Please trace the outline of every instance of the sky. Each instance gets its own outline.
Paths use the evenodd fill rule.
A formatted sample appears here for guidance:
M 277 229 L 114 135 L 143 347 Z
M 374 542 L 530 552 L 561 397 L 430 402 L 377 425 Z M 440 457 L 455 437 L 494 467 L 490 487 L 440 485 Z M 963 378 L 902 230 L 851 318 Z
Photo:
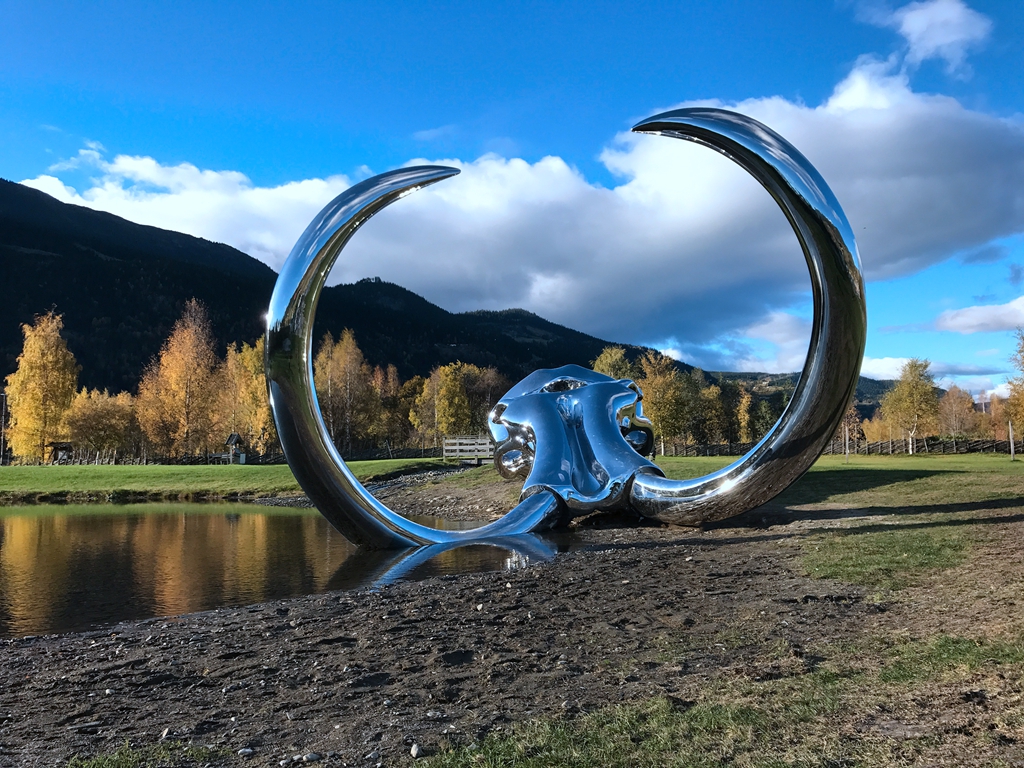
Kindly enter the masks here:
M 907 4 L 849 0 L 717 0 L 706 2 L 415 3 L 97 2 L 87 4 L 1 0 L 0 14 L 0 174 L 70 202 L 233 245 L 277 269 L 315 212 L 353 183 L 395 167 L 426 162 L 459 167 L 462 174 L 403 199 L 368 223 L 347 247 L 330 279 L 337 283 L 377 276 L 400 284 L 453 311 L 518 307 L 612 341 L 649 345 L 709 370 L 794 371 L 805 361 L 811 312 L 808 272 L 794 235 L 768 193 L 729 160 L 695 144 L 628 133 L 631 124 L 679 105 L 712 105 L 749 114 L 787 138 L 817 167 L 838 197 L 856 233 L 866 284 L 869 333 L 862 373 L 877 378 L 894 378 L 907 357 L 928 357 L 940 385 L 1005 391 L 1017 326 L 1024 325 L 1024 8 L 1018 0 L 923 0 Z

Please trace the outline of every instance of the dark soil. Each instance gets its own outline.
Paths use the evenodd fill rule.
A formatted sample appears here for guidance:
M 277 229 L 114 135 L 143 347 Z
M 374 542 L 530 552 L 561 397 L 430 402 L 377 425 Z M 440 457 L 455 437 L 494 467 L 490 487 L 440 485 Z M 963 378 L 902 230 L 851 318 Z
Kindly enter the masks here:
M 64 765 L 71 756 L 110 753 L 127 742 L 142 746 L 166 739 L 221 748 L 226 756 L 215 765 L 275 765 L 315 752 L 323 765 L 402 765 L 412 763 L 411 745 L 427 756 L 449 746 L 473 743 L 531 717 L 571 717 L 616 703 L 662 695 L 681 702 L 730 674 L 762 679 L 802 673 L 824 662 L 819 649 L 906 627 L 930 592 L 913 593 L 911 602 L 889 604 L 865 598 L 863 589 L 807 577 L 800 566 L 801 540 L 827 521 L 765 509 L 707 530 L 622 525 L 612 518 L 593 517 L 576 532 L 582 544 L 552 561 L 501 572 L 442 577 L 369 590 L 323 594 L 246 607 L 116 625 L 104 631 L 4 641 L 0 685 L 0 766 Z M 406 481 L 378 490 L 399 508 L 431 514 L 454 506 L 497 515 L 510 500 L 505 485 L 457 489 L 428 480 L 415 486 Z M 948 718 L 979 705 L 953 697 L 936 703 Z

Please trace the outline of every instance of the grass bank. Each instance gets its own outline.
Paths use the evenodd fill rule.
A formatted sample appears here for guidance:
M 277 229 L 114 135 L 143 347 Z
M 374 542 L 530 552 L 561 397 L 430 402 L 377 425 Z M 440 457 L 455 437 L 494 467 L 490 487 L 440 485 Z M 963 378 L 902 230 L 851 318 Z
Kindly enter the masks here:
M 293 495 L 302 492 L 287 465 L 208 465 L 188 466 L 146 465 L 138 466 L 76 465 L 72 466 L 20 466 L 0 467 L 0 504 L 52 503 L 71 502 L 202 500 L 228 500 L 246 497 Z M 361 481 L 371 481 L 410 472 L 444 466 L 439 459 L 395 459 L 374 461 L 350 462 L 348 466 Z
M 529 720 L 469 746 L 455 746 L 429 759 L 430 768 L 539 768 L 543 766 L 685 766 L 694 768 L 816 766 L 1014 765 L 1024 735 L 1024 701 L 1017 681 L 1024 679 L 1024 621 L 1014 608 L 1024 575 L 1017 547 L 1024 509 L 1024 464 L 999 455 L 919 456 L 825 457 L 768 507 L 724 526 L 762 526 L 797 555 L 793 563 L 813 577 L 865 588 L 865 598 L 878 606 L 880 621 L 855 642 L 819 642 L 801 648 L 781 641 L 768 654 L 747 639 L 745 662 L 675 695 L 652 697 L 571 717 Z M 658 458 L 667 475 L 679 479 L 702 475 L 728 465 L 734 458 Z M 735 644 L 738 632 L 750 632 L 738 616 L 739 627 L 720 627 L 721 644 Z M 664 663 L 687 664 L 685 647 L 670 649 Z

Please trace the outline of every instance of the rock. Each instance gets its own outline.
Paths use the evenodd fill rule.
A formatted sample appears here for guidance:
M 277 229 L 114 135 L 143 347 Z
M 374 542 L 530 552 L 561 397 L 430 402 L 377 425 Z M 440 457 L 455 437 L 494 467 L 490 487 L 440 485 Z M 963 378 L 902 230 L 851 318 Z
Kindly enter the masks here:
M 415 742 L 411 747 L 410 751 L 410 755 L 415 759 L 419 757 L 421 753 L 421 747 Z
M 251 756 L 255 752 L 250 748 L 243 748 L 238 750 L 237 755 L 245 757 Z
M 302 757 L 302 761 L 308 763 L 317 762 L 321 760 L 321 755 L 314 752 L 310 752 Z
M 169 734 L 169 728 L 165 728 L 161 733 L 160 738 L 160 740 L 163 740 L 167 738 Z
M 368 754 L 364 756 L 364 759 L 370 761 L 377 760 L 380 756 L 378 750 L 374 750 Z

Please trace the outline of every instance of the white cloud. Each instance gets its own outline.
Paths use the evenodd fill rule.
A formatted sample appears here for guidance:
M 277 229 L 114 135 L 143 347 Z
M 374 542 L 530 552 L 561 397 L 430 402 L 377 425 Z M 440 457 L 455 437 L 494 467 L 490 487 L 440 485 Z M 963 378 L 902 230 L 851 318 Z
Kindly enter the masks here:
M 992 305 L 981 305 L 945 311 L 940 314 L 935 323 L 937 329 L 958 332 L 962 334 L 971 334 L 979 332 L 996 332 L 1013 330 L 1024 325 L 1024 295 L 1004 304 Z
M 988 38 L 992 29 L 992 22 L 988 17 L 970 8 L 961 0 L 926 0 L 910 3 L 891 12 L 875 7 L 866 8 L 863 15 L 865 19 L 879 26 L 892 27 L 903 37 L 907 45 L 906 62 L 913 67 L 926 60 L 935 58 L 945 61 L 947 71 L 951 74 L 964 71 L 967 51 L 980 47 Z
M 623 343 L 676 337 L 686 343 L 664 345 L 715 370 L 746 364 L 792 370 L 801 368 L 807 341 L 783 341 L 784 310 L 805 300 L 809 277 L 793 233 L 765 191 L 727 159 L 698 145 L 624 132 L 606 146 L 600 158 L 619 181 L 612 189 L 592 183 L 558 156 L 532 162 L 490 154 L 472 161 L 434 160 L 461 168 L 463 174 L 409 197 L 367 224 L 351 243 L 331 280 L 347 282 L 376 275 L 403 285 L 454 311 L 521 306 L 554 321 Z M 855 230 L 869 280 L 907 274 L 1024 230 L 1024 125 L 967 109 L 954 99 L 914 92 L 897 60 L 861 59 L 828 99 L 816 108 L 775 97 L 719 105 L 751 115 L 785 136 L 818 167 L 841 201 Z M 278 268 L 299 234 L 319 209 L 351 183 L 345 176 L 302 180 L 274 187 L 258 187 L 240 172 L 203 170 L 191 164 L 165 165 L 153 158 L 119 155 L 108 161 L 100 148 L 87 148 L 46 175 L 24 182 L 69 202 L 106 210 L 129 219 L 229 243 Z M 97 175 L 80 193 L 58 178 L 70 170 Z
M 894 357 L 874 358 L 865 356 L 861 366 L 860 374 L 868 378 L 883 380 L 890 380 L 899 378 L 902 367 L 908 362 L 909 358 L 898 358 Z

